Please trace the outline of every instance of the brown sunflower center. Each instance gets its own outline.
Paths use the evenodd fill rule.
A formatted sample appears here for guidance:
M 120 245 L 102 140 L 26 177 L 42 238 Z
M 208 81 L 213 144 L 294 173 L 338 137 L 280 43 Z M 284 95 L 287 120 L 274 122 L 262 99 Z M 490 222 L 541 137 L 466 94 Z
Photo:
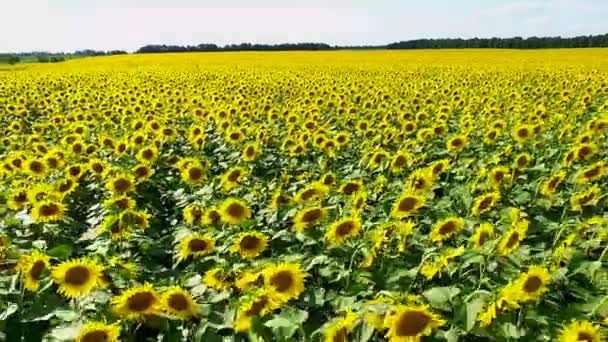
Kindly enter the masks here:
M 80 341 L 85 342 L 104 342 L 109 341 L 109 337 L 106 331 L 100 330 L 94 330 L 88 332 L 80 338 Z
M 229 182 L 237 182 L 239 178 L 241 175 L 241 171 L 239 170 L 234 170 L 229 174 L 227 178 Z
M 590 334 L 586 332 L 578 332 L 577 337 L 577 341 L 581 341 L 590 342 L 594 341 L 594 337 Z
M 96 163 L 92 165 L 92 169 L 95 173 L 100 174 L 104 171 L 104 167 L 100 163 Z
M 240 133 L 238 133 L 234 132 L 236 133 L 231 133 L 230 135 L 230 139 L 235 141 L 240 139 L 241 136 Z
M 488 138 L 491 140 L 494 140 L 495 139 L 497 135 L 496 131 L 493 131 L 488 134 Z
M 245 153 L 246 153 L 247 158 L 248 157 L 253 157 L 255 155 L 255 151 L 253 147 L 251 147 L 251 146 L 247 148 Z
M 526 166 L 527 164 L 527 158 L 525 157 L 519 157 L 517 160 L 517 164 L 519 168 Z
M 146 291 L 142 292 L 136 293 L 129 297 L 127 301 L 127 305 L 129 310 L 139 312 L 144 311 L 150 308 L 154 304 L 155 300 L 155 296 L 150 292 Z
M 560 179 L 558 177 L 554 177 L 556 178 L 551 179 L 548 184 L 548 188 L 551 190 L 553 190 L 559 185 Z
M 212 210 L 208 212 L 208 216 L 209 220 L 212 224 L 217 224 L 219 223 L 221 219 L 221 215 L 215 210 Z
M 520 236 L 518 232 L 513 232 L 510 236 L 506 244 L 506 248 L 510 248 L 516 245 L 519 241 Z
M 255 236 L 249 235 L 242 237 L 242 239 L 239 245 L 241 249 L 246 250 L 254 250 L 258 248 L 262 240 Z
M 406 336 L 415 336 L 423 332 L 427 327 L 431 321 L 429 316 L 423 312 L 417 311 L 407 311 L 400 316 L 397 322 L 396 335 L 401 337 Z
M 440 226 L 438 233 L 442 235 L 446 235 L 451 233 L 455 231 L 457 228 L 457 227 L 456 223 L 452 221 L 449 221 Z
M 524 127 L 517 130 L 517 136 L 521 138 L 526 138 L 528 137 L 530 132 L 529 132 L 527 128 Z
M 273 287 L 279 292 L 284 292 L 291 288 L 291 287 L 294 282 L 291 272 L 284 270 L 285 271 L 280 271 L 271 276 L 270 282 Z
M 131 183 L 128 179 L 122 178 L 118 178 L 114 183 L 114 189 L 118 192 L 125 192 L 130 188 L 132 184 Z
M 599 175 L 600 173 L 600 169 L 597 167 L 595 167 L 589 170 L 584 172 L 584 177 L 589 178 L 593 178 Z
M 401 167 L 406 164 L 407 158 L 401 155 L 396 157 L 394 164 L 395 167 Z
M 347 330 L 344 328 L 340 328 L 340 329 L 336 331 L 334 335 L 332 337 L 332 342 L 346 342 L 347 340 Z
M 594 199 L 595 195 L 593 193 L 589 193 L 580 198 L 579 203 L 583 205 L 588 203 L 592 201 Z
M 247 310 L 246 315 L 252 317 L 250 316 L 255 316 L 260 314 L 260 313 L 267 305 L 269 301 L 267 297 L 263 296 L 254 302 L 253 302 L 249 310 Z
M 352 221 L 347 221 L 345 222 L 344 222 L 339 225 L 338 226 L 336 230 L 336 235 L 339 237 L 343 237 L 347 235 L 352 232 L 355 228 L 355 223 Z
M 526 279 L 526 280 L 523 286 L 524 291 L 528 293 L 532 293 L 540 289 L 543 284 L 542 280 L 537 276 L 531 276 Z
M 592 149 L 588 146 L 584 146 L 579 149 L 578 148 L 577 154 L 578 158 L 583 159 L 584 159 L 589 156 L 592 152 Z
M 38 280 L 40 277 L 45 267 L 45 263 L 43 261 L 39 260 L 32 265 L 32 266 L 29 272 L 29 276 L 33 279 Z
M 58 205 L 53 203 L 49 203 L 49 204 L 42 204 L 39 211 L 41 216 L 47 217 L 57 215 L 60 211 L 60 209 Z
M 496 182 L 499 182 L 503 180 L 505 176 L 504 172 L 500 171 L 498 171 L 494 173 L 494 178 Z
M 307 189 L 309 190 L 305 190 L 301 195 L 301 198 L 306 201 L 311 199 L 317 195 L 317 193 L 316 189 Z
M 65 282 L 71 285 L 79 286 L 83 285 L 88 282 L 91 277 L 90 271 L 87 267 L 78 265 L 70 268 L 65 274 L 65 279 L 64 277 Z
M 142 156 L 143 158 L 147 160 L 151 160 L 154 156 L 154 152 L 152 150 L 148 149 L 144 150 L 143 149 Z
M 201 179 L 203 174 L 203 170 L 198 167 L 190 167 L 188 171 L 188 175 L 190 179 L 196 181 Z
M 305 222 L 313 222 L 321 218 L 322 214 L 322 210 L 318 209 L 314 209 L 306 211 L 302 217 L 302 221 Z
M 344 186 L 343 191 L 344 194 L 349 195 L 355 192 L 359 191 L 360 187 L 361 186 L 357 183 L 349 183 Z
M 188 244 L 188 248 L 193 252 L 199 252 L 207 250 L 208 244 L 206 240 L 195 238 L 191 240 L 190 240 Z
M 413 210 L 416 206 L 418 202 L 416 198 L 412 197 L 405 197 L 399 202 L 398 209 L 401 211 L 409 211 Z
M 484 244 L 489 237 L 489 233 L 484 231 L 480 233 L 478 241 L 479 246 L 485 245 Z
M 32 161 L 29 166 L 30 170 L 35 173 L 40 173 L 44 171 L 44 165 L 40 162 L 36 161 Z
M 463 140 L 459 138 L 457 138 L 453 140 L 452 139 L 451 144 L 452 146 L 457 148 L 463 146 L 464 144 Z
M 493 198 L 491 197 L 486 197 L 480 202 L 479 206 L 479 210 L 484 210 L 488 209 L 491 205 L 493 201 Z
M 177 311 L 182 311 L 187 309 L 189 304 L 187 299 L 184 295 L 179 293 L 176 293 L 171 295 L 168 299 L 168 303 L 169 307 Z
M 227 212 L 229 216 L 233 217 L 238 218 L 244 215 L 245 213 L 245 209 L 241 204 L 237 203 L 231 203 L 227 208 Z

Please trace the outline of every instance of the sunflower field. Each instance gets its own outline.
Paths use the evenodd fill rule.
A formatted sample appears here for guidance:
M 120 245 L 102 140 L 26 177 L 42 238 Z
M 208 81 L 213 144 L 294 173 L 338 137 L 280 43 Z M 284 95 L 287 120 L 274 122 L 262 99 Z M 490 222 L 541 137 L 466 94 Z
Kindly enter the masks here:
M 331 341 L 575 341 L 600 342 L 608 333 L 608 188 L 608 51 L 600 49 L 516 51 L 506 50 L 230 53 L 139 55 L 86 58 L 57 64 L 2 69 L 0 75 L 0 341 Z

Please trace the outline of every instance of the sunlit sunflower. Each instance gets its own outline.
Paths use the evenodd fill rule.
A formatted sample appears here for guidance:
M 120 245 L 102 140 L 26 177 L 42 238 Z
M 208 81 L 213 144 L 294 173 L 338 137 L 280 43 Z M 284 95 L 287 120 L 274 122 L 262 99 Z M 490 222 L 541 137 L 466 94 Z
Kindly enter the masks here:
M 73 164 L 69 166 L 66 168 L 67 176 L 71 178 L 76 180 L 80 178 L 83 175 L 87 168 L 87 165 L 81 164 Z
M 217 207 L 214 206 L 205 208 L 204 212 L 203 223 L 206 225 L 216 226 L 220 224 L 222 220 L 221 214 L 220 210 Z
M 237 279 L 235 281 L 235 285 L 241 292 L 245 292 L 254 287 L 258 287 L 263 284 L 263 276 L 259 268 L 255 267 L 253 268 L 247 269 L 238 273 Z
M 153 146 L 147 146 L 149 147 L 142 148 L 137 154 L 137 160 L 141 162 L 142 163 L 151 163 L 155 161 L 158 158 L 159 152 L 157 148 Z
M 325 342 L 331 342 L 346 341 L 349 334 L 354 328 L 358 319 L 358 315 L 351 311 L 347 311 L 340 317 L 332 320 L 323 331 L 325 338 Z
M 300 232 L 303 232 L 309 228 L 313 227 L 319 223 L 324 220 L 327 214 L 327 209 L 320 207 L 310 207 L 308 208 L 304 208 L 298 211 L 295 216 L 293 220 L 295 229 Z
M 459 135 L 449 139 L 446 145 L 447 150 L 452 153 L 455 153 L 459 152 L 465 148 L 468 142 L 467 136 L 463 135 Z
M 433 177 L 436 178 L 447 171 L 449 167 L 449 160 L 447 159 L 442 159 L 436 161 L 431 164 L 428 168 Z
M 427 306 L 421 305 L 399 305 L 392 308 L 390 316 L 387 317 L 386 324 L 389 328 L 386 336 L 392 342 L 409 342 L 420 341 L 422 337 L 430 335 L 433 329 L 444 325 L 446 322 L 440 318 L 437 314 L 433 313 Z
M 255 231 L 249 231 L 240 233 L 237 237 L 231 248 L 232 253 L 238 253 L 242 257 L 246 259 L 252 259 L 258 256 L 265 250 L 268 245 L 268 238 L 265 234 Z
M 576 342 L 580 341 L 589 342 L 599 342 L 603 341 L 600 327 L 588 321 L 574 321 L 567 325 L 563 327 L 558 338 L 558 342 Z
M 368 196 L 367 192 L 364 191 L 356 193 L 353 197 L 352 202 L 352 212 L 357 213 L 363 210 L 367 204 Z
M 538 266 L 531 266 L 526 273 L 521 275 L 514 283 L 514 287 L 518 290 L 517 297 L 518 302 L 525 302 L 537 300 L 544 293 L 548 291 L 547 284 L 552 280 L 548 270 L 546 268 Z
M 256 160 L 260 155 L 261 153 L 261 149 L 259 145 L 255 143 L 251 143 L 247 145 L 244 147 L 241 158 L 245 161 L 248 162 L 252 162 Z
M 403 170 L 410 166 L 412 162 L 412 158 L 409 153 L 403 151 L 394 155 L 391 160 L 390 165 L 389 167 L 391 172 L 397 174 L 403 172 Z
M 23 187 L 16 187 L 9 195 L 9 197 L 7 201 L 7 205 L 10 209 L 15 210 L 20 210 L 24 208 L 28 203 L 27 188 Z
M 136 165 L 131 169 L 137 183 L 143 182 L 149 179 L 154 173 L 154 171 L 149 165 L 145 164 L 140 164 Z
M 512 168 L 517 170 L 522 171 L 530 167 L 531 161 L 532 163 L 532 158 L 529 153 L 519 153 L 514 159 Z
M 106 215 L 104 219 L 99 227 L 99 232 L 107 232 L 110 236 L 113 241 L 119 241 L 124 240 L 129 237 L 131 233 L 128 224 L 123 223 L 120 218 L 120 215 Z
M 432 242 L 442 242 L 448 239 L 462 230 L 465 226 L 465 219 L 458 217 L 449 217 L 437 223 L 433 228 L 429 236 Z
M 163 308 L 161 298 L 157 292 L 151 284 L 145 283 L 144 285 L 123 290 L 120 295 L 116 296 L 112 299 L 112 309 L 120 318 L 132 321 L 141 321 L 145 320 L 147 316 L 159 314 Z
M 333 223 L 325 235 L 325 239 L 329 245 L 334 246 L 342 244 L 346 240 L 358 235 L 361 229 L 361 220 L 357 217 L 345 217 Z
M 433 181 L 434 177 L 430 170 L 426 169 L 418 169 L 411 173 L 408 177 L 406 183 L 406 190 L 413 193 L 420 194 L 426 194 L 432 189 L 433 185 Z
M 584 168 L 579 171 L 575 177 L 575 182 L 578 184 L 586 184 L 594 182 L 598 180 L 602 177 L 607 173 L 606 163 L 602 161 L 595 163 Z
M 507 167 L 501 166 L 496 166 L 490 170 L 489 177 L 489 183 L 495 187 L 498 187 L 504 184 L 510 180 L 511 176 L 510 171 Z
M 103 161 L 99 159 L 92 159 L 87 163 L 87 167 L 91 174 L 93 175 L 100 178 L 104 178 L 108 169 L 108 165 Z
M 242 223 L 251 217 L 251 210 L 246 202 L 242 200 L 234 198 L 228 198 L 222 202 L 219 208 L 220 213 L 222 222 L 233 225 L 238 225 Z
M 523 124 L 515 127 L 512 133 L 512 136 L 514 140 L 521 144 L 528 142 L 534 138 L 534 129 L 531 125 L 525 124 Z
M 44 223 L 49 223 L 56 222 L 62 219 L 64 215 L 65 211 L 65 206 L 61 202 L 50 200 L 44 200 L 34 204 L 31 213 L 32 219 L 37 222 Z
M 201 164 L 197 162 L 192 162 L 194 163 L 190 163 L 182 170 L 181 175 L 182 180 L 188 184 L 193 185 L 198 184 L 205 180 L 205 170 Z
M 25 168 L 24 168 L 27 174 L 34 177 L 40 177 L 38 178 L 44 177 L 47 175 L 48 169 L 47 164 L 43 161 L 45 160 L 32 159 L 28 159 L 25 164 Z
M 232 167 L 225 172 L 221 177 L 220 183 L 225 191 L 229 191 L 237 187 L 243 183 L 247 177 L 248 172 L 245 168 L 241 167 Z
M 418 195 L 407 193 L 403 193 L 397 200 L 394 204 L 391 213 L 392 217 L 397 218 L 403 218 L 414 215 L 418 212 L 418 210 L 424 206 L 426 202 L 426 198 Z
M 87 323 L 81 327 L 78 335 L 76 338 L 76 342 L 119 342 L 121 329 L 118 323 L 107 324 L 106 322 L 102 321 L 93 321 Z
M 277 188 L 272 194 L 269 205 L 269 207 L 276 210 L 290 203 L 290 199 L 285 195 L 283 193 L 281 188 Z
M 582 211 L 584 206 L 595 206 L 598 202 L 600 198 L 601 194 L 601 190 L 597 184 L 595 184 L 586 190 L 579 192 L 574 193 L 571 198 L 571 206 L 572 210 L 577 211 Z
M 280 302 L 286 302 L 292 299 L 297 299 L 304 290 L 304 282 L 307 275 L 300 263 L 280 263 L 263 268 L 264 284 L 273 292 L 272 297 Z
M 188 205 L 183 211 L 183 213 L 184 221 L 189 224 L 199 226 L 203 225 L 204 212 L 204 208 L 201 207 L 197 205 Z
M 321 183 L 316 182 L 307 186 L 299 191 L 298 192 L 295 197 L 296 202 L 301 203 L 313 203 L 318 202 L 322 200 L 326 197 L 329 192 L 329 187 Z
M 203 277 L 203 283 L 208 287 L 213 289 L 217 291 L 223 291 L 228 289 L 232 286 L 234 281 L 234 277 L 230 270 L 228 270 L 222 266 L 216 266 L 206 271 Z
M 472 214 L 478 217 L 483 214 L 492 210 L 500 199 L 500 193 L 495 191 L 481 195 L 476 198 L 471 209 Z
M 177 247 L 178 260 L 185 260 L 191 257 L 198 258 L 202 256 L 206 255 L 210 253 L 214 250 L 216 241 L 212 237 L 198 234 L 194 234 L 186 237 L 180 241 Z
M 94 260 L 86 258 L 74 259 L 65 261 L 56 266 L 52 270 L 52 275 L 54 282 L 58 284 L 58 292 L 68 298 L 74 298 L 87 296 L 93 289 L 99 286 L 101 278 L 104 268 Z
M 133 177 L 129 175 L 125 174 L 117 174 L 111 179 L 106 183 L 106 188 L 110 191 L 115 194 L 123 194 L 131 192 L 135 189 L 135 181 Z
M 541 193 L 545 196 L 550 197 L 554 194 L 559 186 L 564 180 L 566 176 L 566 172 L 562 170 L 563 171 L 560 171 L 556 174 L 552 175 L 546 180 L 542 183 L 541 189 Z
M 487 223 L 481 223 L 477 228 L 474 234 L 470 239 L 471 244 L 475 250 L 481 250 L 486 242 L 493 237 L 494 233 L 494 225 Z
M 183 319 L 186 319 L 190 317 L 197 316 L 200 311 L 190 293 L 178 286 L 173 286 L 162 293 L 161 301 L 166 312 L 172 316 Z
M 237 311 L 237 315 L 235 323 L 235 330 L 241 332 L 248 331 L 251 327 L 252 319 L 257 316 L 263 316 L 271 313 L 280 306 L 281 303 L 276 302 L 271 293 L 268 289 L 261 288 L 244 296 L 240 301 Z
M 498 246 L 498 250 L 499 254 L 505 256 L 510 254 L 514 251 L 520 246 L 520 242 L 524 239 L 527 233 L 529 221 L 525 219 L 522 219 L 513 224 L 510 230 L 505 233 L 501 239 Z
M 343 182 L 339 190 L 339 192 L 344 194 L 346 195 L 350 195 L 357 192 L 362 191 L 364 187 L 362 181 L 358 179 L 352 179 Z
M 50 257 L 47 255 L 39 251 L 34 251 L 29 255 L 22 255 L 17 264 L 16 268 L 20 275 L 26 289 L 33 292 L 37 291 L 40 285 L 40 280 L 45 270 L 48 271 L 50 267 Z
M 122 211 L 130 209 L 135 209 L 136 203 L 134 199 L 128 196 L 124 195 L 118 195 L 112 197 L 105 200 L 103 205 L 106 210 Z
M 396 299 L 390 297 L 381 295 L 373 299 L 366 302 L 365 309 L 365 322 L 376 330 L 380 331 L 384 331 L 386 328 L 385 321 L 390 310 Z

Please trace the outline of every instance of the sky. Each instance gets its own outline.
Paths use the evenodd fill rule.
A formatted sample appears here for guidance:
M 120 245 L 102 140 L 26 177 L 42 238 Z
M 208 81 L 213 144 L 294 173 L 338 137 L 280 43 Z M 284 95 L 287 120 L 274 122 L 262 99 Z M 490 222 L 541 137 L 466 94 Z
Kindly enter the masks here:
M 57 0 L 4 0 L 0 17 L 0 52 L 20 52 L 33 51 L 68 52 L 84 49 L 133 51 L 146 44 L 196 45 L 202 43 L 214 43 L 220 45 L 245 42 L 262 43 L 324 42 L 333 45 L 377 45 L 418 38 L 453 38 L 533 36 L 570 36 L 608 33 L 608 0 L 346 0 Z

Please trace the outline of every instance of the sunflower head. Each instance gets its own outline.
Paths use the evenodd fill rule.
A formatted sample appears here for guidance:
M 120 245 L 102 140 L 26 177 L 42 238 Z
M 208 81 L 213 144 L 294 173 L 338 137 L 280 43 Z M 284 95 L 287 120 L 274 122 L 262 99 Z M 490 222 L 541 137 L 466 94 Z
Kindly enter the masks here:
M 220 265 L 212 268 L 205 272 L 203 279 L 203 283 L 208 287 L 213 289 L 217 291 L 223 291 L 228 289 L 232 287 L 234 281 L 234 277 L 231 271 Z
M 52 200 L 44 200 L 39 202 L 35 203 L 31 213 L 32 218 L 37 222 L 47 223 L 56 222 L 62 219 L 64 215 L 65 210 L 65 206 L 60 202 Z
M 593 342 L 599 342 L 603 341 L 600 327 L 588 321 L 574 321 L 569 324 L 563 327 L 559 336 L 558 339 L 559 342 L 574 342 L 578 341 Z
M 237 317 L 235 323 L 235 330 L 243 332 L 250 329 L 253 317 L 267 315 L 279 307 L 281 303 L 277 302 L 273 297 L 272 293 L 267 289 L 261 288 L 244 296 L 239 305 L 237 312 Z
M 50 257 L 47 255 L 39 251 L 34 251 L 29 255 L 25 255 L 21 257 L 17 265 L 17 269 L 20 273 L 22 279 L 24 283 L 25 288 L 30 291 L 37 291 L 40 285 L 40 281 L 45 271 L 50 270 Z
M 357 217 L 347 217 L 334 222 L 331 226 L 327 232 L 325 236 L 326 241 L 332 246 L 336 246 L 341 244 L 348 239 L 349 239 L 358 235 L 361 229 L 361 220 Z
M 108 342 L 119 342 L 120 331 L 120 327 L 118 323 L 108 324 L 106 322 L 98 321 L 92 321 L 94 322 L 89 322 L 80 328 L 80 331 L 76 339 L 76 342 L 97 342 L 101 341 Z
M 404 218 L 413 215 L 417 213 L 419 209 L 423 207 L 426 201 L 424 197 L 411 193 L 404 193 L 398 198 L 393 207 L 391 214 L 394 218 Z
M 87 258 L 81 258 L 66 261 L 61 263 L 53 268 L 52 275 L 54 281 L 58 286 L 58 292 L 68 298 L 74 298 L 83 297 L 89 294 L 92 290 L 100 285 L 101 278 L 104 268 L 94 260 Z
M 447 239 L 456 234 L 460 231 L 465 227 L 465 219 L 458 217 L 449 217 L 441 221 L 436 224 L 430 234 L 431 242 L 441 242 Z
M 234 225 L 238 225 L 242 223 L 251 217 L 251 210 L 246 202 L 242 200 L 234 198 L 228 198 L 221 204 L 220 209 L 221 220 L 225 223 Z
M 322 201 L 326 197 L 329 192 L 329 186 L 319 183 L 313 183 L 300 190 L 296 195 L 295 198 L 298 203 L 312 203 Z
M 494 226 L 489 223 L 481 223 L 478 227 L 474 234 L 471 238 L 471 244 L 475 250 L 481 250 L 487 241 L 493 237 L 494 233 Z
M 248 259 L 252 259 L 256 257 L 263 252 L 266 248 L 268 244 L 268 239 L 266 235 L 262 233 L 254 231 L 240 233 L 231 248 L 232 252 L 240 254 L 242 258 Z
M 387 325 L 389 328 L 387 335 L 392 341 L 411 341 L 420 340 L 422 336 L 429 336 L 433 329 L 444 325 L 445 321 L 439 318 L 439 316 L 430 311 L 428 307 L 420 305 L 399 305 L 392 308 L 391 314 L 387 319 Z
M 106 188 L 110 191 L 115 194 L 125 194 L 130 192 L 135 189 L 135 182 L 134 178 L 130 175 L 124 174 L 117 174 L 111 179 L 110 179 L 106 185 Z
M 294 222 L 294 226 L 297 231 L 302 232 L 311 227 L 319 223 L 326 217 L 327 213 L 327 209 L 320 207 L 311 207 L 305 208 L 297 212 L 293 220 Z
M 170 315 L 181 319 L 185 319 L 190 317 L 195 316 L 200 312 L 190 293 L 179 287 L 175 286 L 164 291 L 161 299 L 164 308 Z
M 264 282 L 266 287 L 271 290 L 273 294 L 273 298 L 279 302 L 286 302 L 292 299 L 297 299 L 304 290 L 304 283 L 306 276 L 306 274 L 300 263 L 280 263 L 269 266 L 262 271 L 264 278 Z
M 151 284 L 147 283 L 141 286 L 132 288 L 122 291 L 122 293 L 112 299 L 112 306 L 113 310 L 118 316 L 127 320 L 138 321 L 144 320 L 146 316 L 153 315 L 160 313 L 162 306 L 161 298 Z
M 197 234 L 195 234 L 187 237 L 180 241 L 178 245 L 178 260 L 185 260 L 191 257 L 197 258 L 211 253 L 215 247 L 215 239 L 209 236 Z
M 496 205 L 496 204 L 500 199 L 500 194 L 496 191 L 487 193 L 480 196 L 474 201 L 473 206 L 471 210 L 474 216 L 479 216 L 483 214 L 492 210 Z

